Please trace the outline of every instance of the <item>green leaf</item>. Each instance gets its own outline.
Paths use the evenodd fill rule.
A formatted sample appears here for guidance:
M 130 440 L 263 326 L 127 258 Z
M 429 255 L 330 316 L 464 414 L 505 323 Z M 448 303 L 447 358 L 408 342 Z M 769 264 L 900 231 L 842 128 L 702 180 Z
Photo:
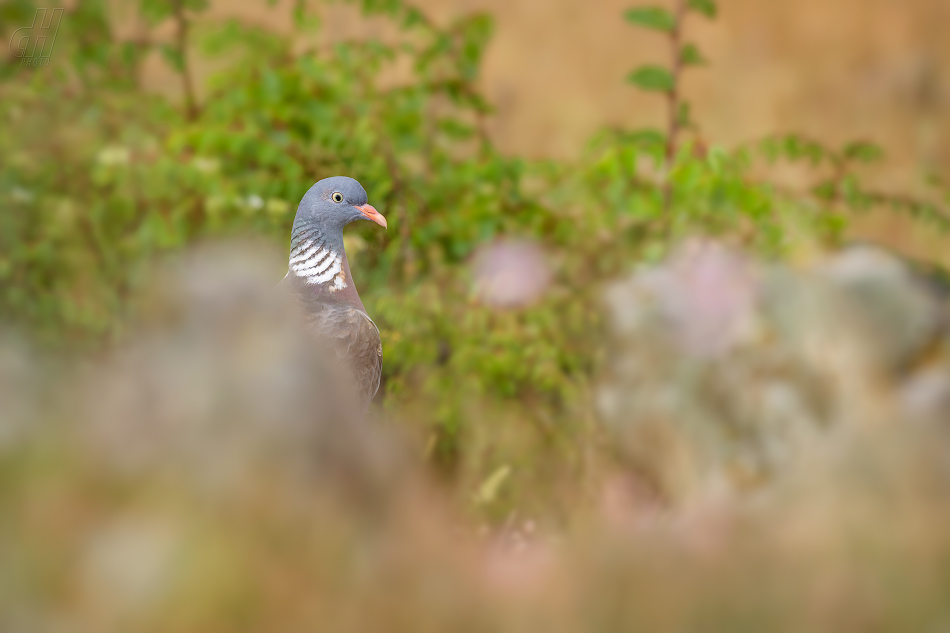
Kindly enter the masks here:
M 848 144 L 843 151 L 843 156 L 846 160 L 865 163 L 871 163 L 879 161 L 883 156 L 883 151 L 878 145 L 868 142 L 863 142 L 859 141 Z
M 468 139 L 475 135 L 475 129 L 471 126 L 463 123 L 454 119 L 447 118 L 438 121 L 437 128 L 451 138 L 456 139 Z
M 142 0 L 140 7 L 141 14 L 145 19 L 148 24 L 153 25 L 157 24 L 172 14 L 172 8 L 171 3 L 158 0 Z
M 411 29 L 417 26 L 427 26 L 429 23 L 425 15 L 421 11 L 414 7 L 407 7 L 403 17 L 402 27 L 406 29 Z
M 689 9 L 699 12 L 711 19 L 715 18 L 717 14 L 717 6 L 715 0 L 689 0 Z
M 665 9 L 657 7 L 640 7 L 626 11 L 624 16 L 627 21 L 634 24 L 648 28 L 665 32 L 671 32 L 675 29 L 676 23 L 674 16 Z
M 292 18 L 297 29 L 304 31 L 318 31 L 321 23 L 320 17 L 317 13 L 308 11 L 305 1 L 299 1 L 294 4 L 292 11 Z
M 642 89 L 650 91 L 668 92 L 674 89 L 674 79 L 672 74 L 667 69 L 656 66 L 643 66 L 634 71 L 628 76 L 627 81 Z
M 682 49 L 680 57 L 681 63 L 685 66 L 699 66 L 707 64 L 707 61 L 700 51 L 694 44 L 688 43 Z
M 184 57 L 181 51 L 175 46 L 168 44 L 162 44 L 159 48 L 162 55 L 170 66 L 177 72 L 183 72 L 184 68 Z
M 465 79 L 474 80 L 477 76 L 482 56 L 493 32 L 493 20 L 486 14 L 477 14 L 466 18 L 455 25 L 455 29 L 460 33 L 459 60 L 459 65 L 461 73 Z
M 826 180 L 819 183 L 812 188 L 812 193 L 818 198 L 826 202 L 832 202 L 838 197 L 838 188 L 837 183 L 833 180 Z
M 787 134 L 787 135 L 766 139 L 762 146 L 768 158 L 773 161 L 782 158 L 792 161 L 807 161 L 813 165 L 817 166 L 828 158 L 830 154 L 829 150 L 819 143 L 815 142 L 796 134 Z
M 651 149 L 660 151 L 664 151 L 667 141 L 667 137 L 665 133 L 659 130 L 653 129 L 642 129 L 624 133 L 621 137 L 624 142 L 646 149 Z

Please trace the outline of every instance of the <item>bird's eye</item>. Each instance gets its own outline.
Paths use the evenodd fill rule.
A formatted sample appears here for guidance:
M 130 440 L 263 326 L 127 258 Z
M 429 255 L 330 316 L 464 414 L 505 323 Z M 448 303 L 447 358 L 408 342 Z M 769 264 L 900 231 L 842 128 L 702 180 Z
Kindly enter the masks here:
M 339 192 L 334 192 L 331 196 L 332 201 L 338 203 L 339 203 L 343 202 L 344 198 L 344 196 Z

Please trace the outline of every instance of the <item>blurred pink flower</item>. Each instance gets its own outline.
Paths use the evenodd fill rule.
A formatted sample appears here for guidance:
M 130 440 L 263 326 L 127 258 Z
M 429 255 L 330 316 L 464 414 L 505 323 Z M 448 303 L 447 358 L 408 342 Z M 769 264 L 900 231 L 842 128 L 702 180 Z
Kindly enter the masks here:
M 674 339 L 686 353 L 700 357 L 716 357 L 728 351 L 745 336 L 752 321 L 756 297 L 756 286 L 751 266 L 742 256 L 715 242 L 700 240 L 691 240 L 683 245 L 666 265 L 644 273 L 640 281 L 656 300 L 659 311 L 673 331 Z
M 475 254 L 473 265 L 475 294 L 481 302 L 491 306 L 503 308 L 523 307 L 532 303 L 541 297 L 549 285 L 551 278 L 551 271 L 544 254 L 540 247 L 531 242 L 520 240 L 499 240 L 483 247 Z

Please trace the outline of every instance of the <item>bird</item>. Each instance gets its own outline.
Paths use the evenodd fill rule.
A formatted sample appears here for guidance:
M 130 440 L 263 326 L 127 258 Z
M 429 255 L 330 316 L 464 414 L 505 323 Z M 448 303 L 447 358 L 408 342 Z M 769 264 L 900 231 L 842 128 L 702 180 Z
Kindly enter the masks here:
M 291 233 L 288 272 L 279 284 L 296 302 L 302 313 L 307 328 L 318 337 L 331 356 L 330 364 L 340 363 L 349 371 L 359 405 L 364 413 L 378 390 L 382 369 L 382 347 L 379 330 L 365 309 L 352 278 L 343 240 L 343 227 L 357 220 L 369 220 L 387 229 L 387 220 L 368 201 L 367 193 L 357 180 L 342 175 L 317 181 L 304 195 L 297 209 Z

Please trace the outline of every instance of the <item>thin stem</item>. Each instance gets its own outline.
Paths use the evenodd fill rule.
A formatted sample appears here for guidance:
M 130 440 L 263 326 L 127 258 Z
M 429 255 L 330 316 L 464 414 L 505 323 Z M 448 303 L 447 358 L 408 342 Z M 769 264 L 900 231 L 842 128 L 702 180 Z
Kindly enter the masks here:
M 681 99 L 680 86 L 683 67 L 681 50 L 683 27 L 688 7 L 687 0 L 677 0 L 674 16 L 675 17 L 674 28 L 670 34 L 671 54 L 672 58 L 671 68 L 673 83 L 671 90 L 667 93 L 668 101 L 668 135 L 666 152 L 667 162 L 671 164 L 676 153 L 678 136 L 681 129 L 680 112 L 680 103 Z
M 195 119 L 198 114 L 198 110 L 187 52 L 188 30 L 189 26 L 184 11 L 184 0 L 174 0 L 173 8 L 176 27 L 176 44 L 181 61 L 181 68 L 180 72 L 182 79 L 184 93 L 186 118 L 190 121 Z
M 666 182 L 663 189 L 664 201 L 664 208 L 668 210 L 672 203 L 672 183 L 669 177 L 678 147 L 678 137 L 681 130 L 680 109 L 681 96 L 680 91 L 680 85 L 683 68 L 681 48 L 683 26 L 688 8 L 688 0 L 676 0 L 676 6 L 674 14 L 674 27 L 670 34 L 672 87 L 667 93 L 668 111 L 668 126 L 666 150 Z M 669 231 L 672 227 L 668 224 L 665 230 Z

